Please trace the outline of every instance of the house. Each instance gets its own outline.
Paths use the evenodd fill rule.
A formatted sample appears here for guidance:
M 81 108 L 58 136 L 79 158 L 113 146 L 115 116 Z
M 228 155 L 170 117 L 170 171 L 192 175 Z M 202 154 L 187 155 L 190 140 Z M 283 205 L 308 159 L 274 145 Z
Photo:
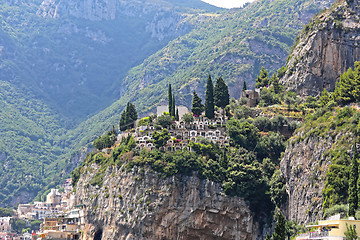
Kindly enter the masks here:
M 11 232 L 12 228 L 11 225 L 11 221 L 12 217 L 0 217 L 0 232 L 4 233 L 8 233 Z
M 254 89 L 256 90 L 246 90 L 242 91 L 241 96 L 241 98 L 245 98 L 247 102 L 246 105 L 249 107 L 256 107 L 260 100 L 260 90 L 258 89 Z
M 348 219 L 339 219 L 327 220 L 319 221 L 319 223 L 315 225 L 311 225 L 305 226 L 310 229 L 308 233 L 304 234 L 301 234 L 296 237 L 296 240 L 344 240 L 346 239 L 345 234 L 345 233 L 347 229 L 347 226 L 354 225 L 357 232 L 358 237 L 360 237 L 360 220 L 355 220 L 354 218 L 350 218 Z

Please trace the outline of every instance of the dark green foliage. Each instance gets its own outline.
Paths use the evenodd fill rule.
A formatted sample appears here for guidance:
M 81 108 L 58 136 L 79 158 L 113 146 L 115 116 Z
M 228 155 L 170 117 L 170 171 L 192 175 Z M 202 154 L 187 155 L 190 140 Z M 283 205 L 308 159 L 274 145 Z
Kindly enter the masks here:
M 253 125 L 246 121 L 242 121 L 235 119 L 229 119 L 227 123 L 227 127 L 226 125 L 228 135 L 230 136 L 232 140 L 234 145 L 240 146 L 247 149 L 252 151 L 255 147 L 257 144 L 258 138 L 259 140 L 258 129 Z
M 39 231 L 40 229 L 40 224 L 44 223 L 43 222 L 42 220 L 32 220 L 26 221 L 15 218 L 14 217 L 11 221 L 12 226 L 12 230 L 17 233 L 20 234 L 24 233 L 24 230 L 26 230 L 30 233 L 33 231 Z
M 209 75 L 207 80 L 205 96 L 205 116 L 210 119 L 214 118 L 214 88 L 212 80 L 210 75 Z
M 160 132 L 155 131 L 153 134 L 152 138 L 154 141 L 155 147 L 159 148 L 164 146 L 166 145 L 168 140 L 169 140 L 171 136 L 167 129 L 165 128 Z
M 179 112 L 177 107 L 175 117 L 176 122 L 177 121 L 181 120 L 179 118 Z
M 316 98 L 312 96 L 310 96 L 306 97 L 306 99 L 305 106 L 309 108 L 313 108 L 314 109 L 318 107 L 317 99 Z
M 259 159 L 269 158 L 273 161 L 276 162 L 280 159 L 281 153 L 285 151 L 286 147 L 284 139 L 279 133 L 270 132 L 270 134 L 268 135 L 263 136 L 259 141 L 256 147 L 257 153 L 257 155 Z
M 169 84 L 168 93 L 168 111 L 171 116 L 172 111 L 172 107 L 173 105 L 172 101 L 173 101 L 172 91 L 171 84 Z
M 270 181 L 270 190 L 271 200 L 275 206 L 279 208 L 280 209 L 287 200 L 286 185 L 285 179 L 281 174 L 280 170 L 276 170 L 273 175 Z
M 193 95 L 192 106 L 191 110 L 194 115 L 199 116 L 201 115 L 204 110 L 204 106 L 201 102 L 201 98 L 199 97 L 198 96 L 196 92 L 194 90 Z
M 270 80 L 271 83 L 274 91 L 276 93 L 274 94 L 279 94 L 283 91 L 283 87 L 281 85 L 279 81 L 279 78 L 277 74 L 273 74 Z
M 163 128 L 170 127 L 168 126 L 172 125 L 173 121 L 173 117 L 168 114 L 165 114 L 160 116 L 156 119 L 155 124 L 162 127 Z
M 275 220 L 276 220 L 275 225 L 274 231 L 272 236 L 272 240 L 286 240 L 288 236 L 287 237 L 288 233 L 286 225 L 286 220 L 282 213 L 280 212 L 276 215 Z
M 13 209 L 8 207 L 6 208 L 4 208 L 0 207 L 0 217 L 6 217 L 13 216 L 15 212 L 14 211 Z
M 340 79 L 336 84 L 335 90 L 334 93 L 334 99 L 340 104 L 345 104 L 353 102 L 359 102 L 360 100 L 360 61 L 356 62 L 355 61 L 354 70 L 350 67 L 347 72 L 343 73 L 340 77 Z
M 244 80 L 243 85 L 242 91 L 248 90 L 247 89 L 246 80 L 245 82 Z
M 346 231 L 344 232 L 344 236 L 345 235 L 347 240 L 357 240 L 358 238 L 357 229 L 356 231 L 356 226 L 351 224 L 349 226 L 346 222 Z
M 230 96 L 229 93 L 228 87 L 222 77 L 220 76 L 216 81 L 215 87 L 214 90 L 214 102 L 216 106 L 224 109 L 229 103 Z
M 112 131 L 106 132 L 108 133 L 104 135 L 99 137 L 95 140 L 94 139 L 93 145 L 96 149 L 101 150 L 105 148 L 109 148 L 112 146 L 113 146 L 117 139 L 117 134 L 114 128 Z
M 343 204 L 344 205 L 336 205 L 324 210 L 324 214 L 323 218 L 325 219 L 331 216 L 333 216 L 337 214 L 340 214 L 342 216 L 348 216 L 348 209 L 349 209 L 347 205 Z
M 356 146 L 356 142 L 354 142 L 353 151 L 353 155 L 351 163 L 351 167 L 349 179 L 349 196 L 348 200 L 349 208 L 349 216 L 355 216 L 355 213 L 358 208 L 358 189 L 357 187 L 359 175 L 359 170 L 357 153 Z
M 321 106 L 326 106 L 332 99 L 332 97 L 330 93 L 325 89 L 324 89 L 321 94 L 319 98 L 320 107 Z
M 260 100 L 259 106 L 264 106 L 264 107 L 272 105 L 279 104 L 281 103 L 281 101 L 278 95 L 274 94 L 276 93 L 271 91 L 267 88 L 263 88 L 261 91 Z
M 134 128 L 136 120 L 137 120 L 138 116 L 135 106 L 135 105 L 129 102 L 128 102 L 125 110 L 122 112 L 120 120 L 119 127 L 121 131 L 124 131 L 128 129 Z
M 255 87 L 258 88 L 267 87 L 269 84 L 270 86 L 269 75 L 267 71 L 264 67 L 261 67 L 261 69 L 259 75 L 257 77 Z
M 170 115 L 173 117 L 175 117 L 175 97 L 173 94 L 172 106 L 171 107 L 171 111 Z

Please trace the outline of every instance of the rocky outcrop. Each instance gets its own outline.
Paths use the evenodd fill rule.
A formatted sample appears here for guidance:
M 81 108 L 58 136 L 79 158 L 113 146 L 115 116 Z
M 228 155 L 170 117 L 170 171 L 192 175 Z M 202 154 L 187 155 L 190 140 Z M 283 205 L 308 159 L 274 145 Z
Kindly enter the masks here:
M 310 95 L 317 96 L 325 88 L 330 91 L 334 90 L 335 85 L 341 74 L 349 68 L 354 66 L 354 62 L 360 60 L 360 2 L 357 0 L 338 1 L 328 10 L 319 14 L 304 29 L 288 61 L 286 74 L 281 80 L 288 90 L 293 90 L 304 96 Z
M 91 185 L 99 166 L 93 165 L 85 169 L 86 173 L 81 176 L 77 184 L 76 199 L 78 204 L 84 204 L 86 223 L 82 239 L 132 239 L 136 240 L 147 239 L 198 239 L 202 240 L 221 239 L 239 239 L 246 240 L 257 239 L 259 235 L 259 227 L 244 200 L 238 197 L 231 197 L 225 196 L 220 185 L 207 180 L 202 180 L 195 176 L 179 176 L 165 178 L 148 169 L 140 169 L 136 167 L 129 172 L 123 168 L 109 167 L 104 174 L 104 181 L 101 187 Z
M 314 222 L 323 218 L 323 191 L 326 180 L 326 174 L 331 163 L 331 156 L 328 154 L 330 150 L 336 147 L 340 138 L 344 138 L 345 134 L 348 141 L 348 146 L 351 146 L 352 136 L 347 133 L 329 134 L 325 137 L 320 137 L 315 134 L 307 135 L 305 131 L 301 131 L 294 136 L 289 142 L 280 165 L 282 175 L 285 177 L 288 196 L 288 202 L 286 206 L 286 211 L 288 218 L 302 224 Z

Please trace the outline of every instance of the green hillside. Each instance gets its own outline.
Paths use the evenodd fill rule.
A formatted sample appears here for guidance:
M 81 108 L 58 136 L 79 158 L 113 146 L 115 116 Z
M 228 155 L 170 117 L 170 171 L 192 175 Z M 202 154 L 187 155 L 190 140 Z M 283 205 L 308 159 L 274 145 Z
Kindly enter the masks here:
M 190 106 L 192 90 L 196 89 L 202 98 L 205 91 L 204 87 L 209 73 L 215 77 L 222 76 L 229 85 L 230 92 L 232 97 L 239 98 L 244 79 L 250 87 L 254 86 L 256 77 L 262 65 L 271 70 L 276 70 L 284 64 L 294 40 L 304 24 L 322 7 L 329 5 L 333 1 L 322 2 L 322 4 L 312 0 L 291 1 L 279 0 L 273 1 L 259 0 L 242 9 L 231 11 L 222 15 L 213 15 L 207 24 L 199 25 L 189 33 L 172 41 L 165 47 L 147 59 L 140 65 L 130 70 L 124 81 L 121 98 L 109 107 L 83 123 L 77 128 L 66 136 L 82 146 L 96 135 L 107 130 L 108 126 L 115 124 L 119 121 L 121 111 L 128 101 L 135 102 L 139 112 L 146 113 L 150 111 L 154 111 L 154 107 L 166 99 L 167 86 L 170 82 L 174 89 L 177 104 L 184 104 Z

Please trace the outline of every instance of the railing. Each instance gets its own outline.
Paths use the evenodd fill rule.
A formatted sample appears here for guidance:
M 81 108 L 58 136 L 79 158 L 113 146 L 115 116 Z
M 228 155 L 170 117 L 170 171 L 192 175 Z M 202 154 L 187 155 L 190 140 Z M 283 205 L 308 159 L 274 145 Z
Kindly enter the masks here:
M 309 238 L 318 238 L 327 237 L 329 236 L 329 232 L 327 231 L 323 231 L 325 232 L 310 232 Z

